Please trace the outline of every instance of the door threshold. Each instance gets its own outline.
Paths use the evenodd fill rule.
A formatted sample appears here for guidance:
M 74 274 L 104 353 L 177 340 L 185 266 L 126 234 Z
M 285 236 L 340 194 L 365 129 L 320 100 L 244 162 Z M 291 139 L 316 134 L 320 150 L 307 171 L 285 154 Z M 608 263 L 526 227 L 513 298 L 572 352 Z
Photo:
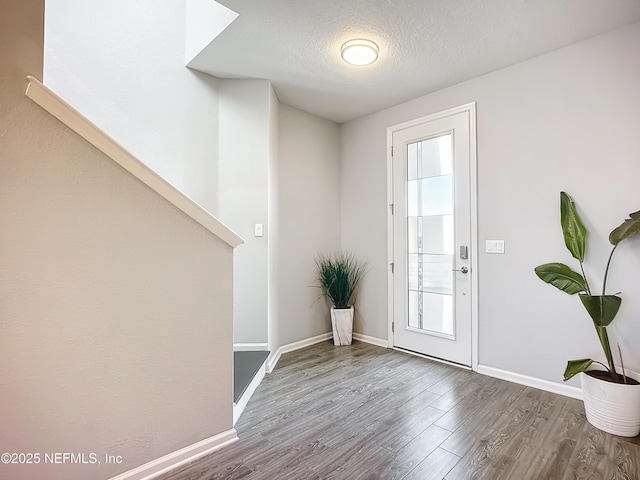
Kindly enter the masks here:
M 416 356 L 430 360 L 466 370 L 473 371 L 473 369 L 469 366 L 440 358 L 427 355 L 410 350 L 395 346 L 394 345 L 393 350 L 394 350 Z

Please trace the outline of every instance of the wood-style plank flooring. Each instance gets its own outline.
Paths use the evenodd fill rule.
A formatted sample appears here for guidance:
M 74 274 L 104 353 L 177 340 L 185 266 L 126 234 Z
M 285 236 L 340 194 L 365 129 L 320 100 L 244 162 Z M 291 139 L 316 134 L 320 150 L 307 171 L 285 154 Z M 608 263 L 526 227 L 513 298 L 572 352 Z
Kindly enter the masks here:
M 640 480 L 640 441 L 604 434 L 587 423 L 581 401 L 496 379 L 395 351 L 357 342 L 351 346 L 336 347 L 327 342 L 282 356 L 274 372 L 263 380 L 236 426 L 240 441 L 162 476 L 159 480 L 218 479 L 275 480 L 286 479 L 349 479 L 460 480 L 464 479 L 511 480 Z

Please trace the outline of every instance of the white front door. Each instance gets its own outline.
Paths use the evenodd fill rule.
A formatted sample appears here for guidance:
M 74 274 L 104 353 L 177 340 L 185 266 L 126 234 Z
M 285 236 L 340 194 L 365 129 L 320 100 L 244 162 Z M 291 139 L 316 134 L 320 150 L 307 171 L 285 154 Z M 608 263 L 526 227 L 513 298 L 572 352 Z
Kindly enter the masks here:
M 392 233 L 393 248 L 392 311 L 393 346 L 467 366 L 472 366 L 472 282 L 476 277 L 471 270 L 473 254 L 471 227 L 472 163 L 475 159 L 475 109 L 473 104 L 390 128 L 392 147 L 393 208 Z

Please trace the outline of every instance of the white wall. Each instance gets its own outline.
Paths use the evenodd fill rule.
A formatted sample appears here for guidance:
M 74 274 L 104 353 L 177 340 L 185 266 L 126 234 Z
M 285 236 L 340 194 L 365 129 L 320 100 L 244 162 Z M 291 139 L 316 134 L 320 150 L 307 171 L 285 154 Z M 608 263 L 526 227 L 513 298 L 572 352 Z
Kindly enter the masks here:
M 108 0 L 86 2 L 82 0 L 46 0 L 45 63 L 45 84 L 90 119 L 142 161 L 209 211 L 216 212 L 217 198 L 211 186 L 217 179 L 217 79 L 185 68 L 185 0 Z
M 567 359 L 601 355 L 592 323 L 577 298 L 570 297 L 541 282 L 532 271 L 537 264 L 560 260 L 577 267 L 564 247 L 559 222 L 559 193 L 562 189 L 572 194 L 590 231 L 586 274 L 599 286 L 609 250 L 607 235 L 630 212 L 640 209 L 640 193 L 636 181 L 640 174 L 640 115 L 638 89 L 640 82 L 640 23 L 609 33 L 342 125 L 342 246 L 368 257 L 372 267 L 359 298 L 361 316 L 355 330 L 380 338 L 387 337 L 386 194 L 386 127 L 473 101 L 477 102 L 479 239 L 481 247 L 486 239 L 506 239 L 506 255 L 479 254 L 479 355 L 481 364 L 559 382 Z M 623 306 L 613 326 L 613 337 L 621 343 L 628 366 L 640 369 L 640 352 L 634 342 L 640 336 L 640 300 L 637 287 L 640 282 L 640 239 L 623 244 L 616 253 L 610 283 L 611 292 L 623 290 Z
M 271 121 L 270 98 L 272 91 L 269 81 L 263 80 L 224 80 L 219 83 L 219 171 L 217 184 L 212 184 L 210 188 L 218 193 L 218 207 L 215 213 L 220 219 L 245 239 L 246 243 L 236 249 L 234 259 L 234 343 L 268 343 L 268 295 L 267 291 L 268 241 L 269 164 L 272 153 L 270 126 Z M 257 222 L 264 225 L 264 237 L 254 237 L 254 226 Z
M 314 256 L 321 252 L 328 253 L 340 250 L 339 135 L 339 125 L 286 105 L 282 103 L 279 108 L 279 149 L 277 186 L 278 190 L 278 297 L 278 345 L 284 345 L 330 331 L 329 311 L 323 299 L 318 300 L 321 291 L 317 287 Z
M 185 27 L 185 64 L 190 65 L 193 60 L 223 31 L 238 17 L 237 13 L 214 0 L 186 0 Z
M 76 464 L 0 465 L 0 478 L 68 480 L 105 479 L 232 428 L 231 249 L 97 151 L 24 96 L 26 74 L 41 75 L 43 0 L 27 0 L 19 2 L 3 2 L 0 11 L 0 118 L 3 126 L 0 138 L 0 325 L 0 425 L 0 452 L 70 452 L 121 455 L 123 464 L 80 465 Z
M 268 81 L 221 80 L 184 67 L 185 44 L 186 0 L 91 2 L 51 0 L 46 5 L 45 70 L 46 84 L 159 174 L 230 226 L 246 240 L 234 256 L 234 339 L 236 343 L 267 343 L 267 232 L 263 238 L 253 238 L 254 223 L 263 223 L 268 233 L 267 216 L 268 169 L 270 141 L 269 97 L 271 89 Z

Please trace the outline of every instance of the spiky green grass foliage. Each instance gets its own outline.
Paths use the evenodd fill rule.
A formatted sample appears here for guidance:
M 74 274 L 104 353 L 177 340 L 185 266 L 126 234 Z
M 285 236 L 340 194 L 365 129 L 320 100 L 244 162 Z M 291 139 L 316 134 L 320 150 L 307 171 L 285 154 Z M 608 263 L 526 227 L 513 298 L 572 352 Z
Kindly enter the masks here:
M 316 263 L 318 270 L 318 275 L 317 277 L 323 292 L 330 300 L 336 309 L 345 309 L 350 307 L 356 290 L 367 270 L 366 263 L 358 261 L 352 253 L 344 252 L 326 255 L 322 254 L 316 256 Z

